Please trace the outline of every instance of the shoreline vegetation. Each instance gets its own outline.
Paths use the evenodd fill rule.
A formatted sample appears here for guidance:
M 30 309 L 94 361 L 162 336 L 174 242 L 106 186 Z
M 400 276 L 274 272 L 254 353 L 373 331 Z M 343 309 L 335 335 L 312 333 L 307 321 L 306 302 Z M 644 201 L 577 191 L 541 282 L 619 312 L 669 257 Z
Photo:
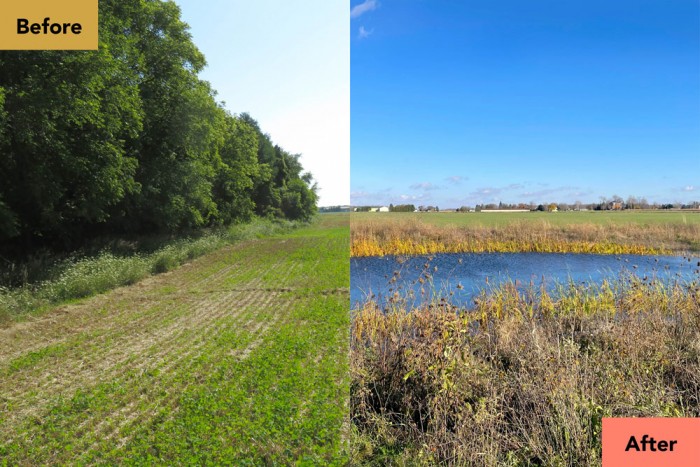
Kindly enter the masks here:
M 452 307 L 446 294 L 414 310 L 399 295 L 384 310 L 371 301 L 353 311 L 351 334 L 351 417 L 353 429 L 353 463 L 372 465 L 600 465 L 602 417 L 700 417 L 700 279 L 691 282 L 643 280 L 632 275 L 598 285 L 567 284 L 554 293 L 534 287 L 524 291 L 509 283 L 482 293 L 469 310 Z
M 466 307 L 453 306 L 449 289 L 437 290 L 430 276 L 426 276 L 422 304 L 416 307 L 409 291 L 394 286 L 392 297 L 380 304 L 371 297 L 352 311 L 351 340 L 351 378 L 352 464 L 361 465 L 600 465 L 602 417 L 700 417 L 700 275 L 688 281 L 675 277 L 662 280 L 628 273 L 598 284 L 566 282 L 553 291 L 534 284 L 524 287 L 512 282 L 486 288 Z M 700 217 L 639 214 L 528 213 L 515 214 L 398 214 L 365 213 L 351 215 L 351 256 L 430 254 L 444 252 L 552 252 L 620 254 L 684 254 L 699 274 Z
M 527 213 L 530 217 L 519 216 L 512 218 L 513 214 L 397 214 L 391 215 L 373 213 L 351 215 L 351 257 L 448 253 L 517 252 L 614 254 L 637 254 L 642 255 L 675 254 L 700 251 L 700 216 L 686 215 L 672 221 L 649 222 L 651 214 L 624 217 L 627 222 L 612 222 L 609 217 L 600 217 L 596 214 L 562 213 L 546 213 L 545 216 Z

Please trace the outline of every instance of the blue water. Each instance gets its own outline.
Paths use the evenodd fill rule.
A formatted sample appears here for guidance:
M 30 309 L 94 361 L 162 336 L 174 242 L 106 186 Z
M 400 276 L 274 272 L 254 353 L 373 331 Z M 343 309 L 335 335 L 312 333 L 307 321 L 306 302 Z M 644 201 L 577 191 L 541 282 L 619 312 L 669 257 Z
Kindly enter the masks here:
M 458 306 L 469 306 L 481 290 L 494 287 L 505 282 L 512 282 L 523 288 L 533 285 L 539 289 L 542 285 L 551 292 L 556 289 L 557 284 L 565 284 L 571 281 L 578 283 L 600 283 L 606 279 L 617 279 L 622 274 L 632 274 L 650 280 L 675 281 L 689 282 L 700 278 L 699 257 L 533 253 L 472 253 L 468 254 L 441 254 L 398 257 L 394 256 L 351 258 L 351 301 L 353 308 L 370 298 L 382 303 L 397 290 L 403 297 L 412 295 L 414 305 L 431 296 L 433 290 L 443 294 L 452 292 L 451 303 Z

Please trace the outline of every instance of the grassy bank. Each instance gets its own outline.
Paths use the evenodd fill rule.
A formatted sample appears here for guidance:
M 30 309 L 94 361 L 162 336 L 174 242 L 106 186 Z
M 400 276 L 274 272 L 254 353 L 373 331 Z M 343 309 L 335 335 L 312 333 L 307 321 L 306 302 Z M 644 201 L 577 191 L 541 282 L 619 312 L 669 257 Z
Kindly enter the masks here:
M 409 255 L 454 252 L 537 252 L 623 254 L 658 254 L 693 251 L 700 251 L 700 213 L 675 214 L 637 213 L 575 213 L 429 213 L 425 214 L 379 213 L 353 214 L 351 218 L 351 256 Z
M 371 303 L 356 311 L 352 323 L 351 352 L 351 413 L 355 447 L 353 463 L 375 465 L 601 465 L 601 419 L 606 416 L 623 417 L 654 416 L 699 417 L 700 409 L 700 282 L 665 284 L 631 277 L 598 286 L 567 285 L 551 296 L 542 290 L 520 290 L 508 285 L 481 295 L 473 309 L 459 311 L 442 299 L 409 313 L 399 300 L 383 311 Z
M 109 241 L 98 249 L 93 246 L 71 255 L 61 255 L 42 253 L 22 262 L 3 262 L 0 266 L 0 325 L 7 325 L 32 313 L 40 312 L 58 304 L 104 292 L 120 286 L 132 284 L 150 275 L 169 271 L 191 260 L 229 244 L 246 239 L 258 238 L 288 231 L 301 225 L 289 222 L 276 222 L 259 219 L 247 224 L 243 224 L 204 233 L 197 236 L 175 239 L 158 237 L 137 239 L 132 241 L 118 240 Z
M 166 274 L 157 275 L 135 284 L 49 311 L 38 318 L 0 329 L 0 464 L 15 465 L 124 465 L 345 465 L 347 461 L 347 423 L 349 388 L 348 345 L 349 230 L 347 216 L 324 216 L 315 224 L 279 235 L 243 241 L 220 248 Z

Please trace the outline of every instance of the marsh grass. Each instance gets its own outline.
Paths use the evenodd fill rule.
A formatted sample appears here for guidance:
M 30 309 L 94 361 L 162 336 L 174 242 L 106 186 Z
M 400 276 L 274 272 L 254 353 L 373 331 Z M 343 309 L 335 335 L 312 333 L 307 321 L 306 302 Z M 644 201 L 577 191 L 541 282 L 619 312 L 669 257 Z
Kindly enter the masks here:
M 534 216 L 532 221 L 520 219 L 500 225 L 467 224 L 463 225 L 437 225 L 431 222 L 431 217 L 420 218 L 410 217 L 403 219 L 392 217 L 372 219 L 351 217 L 351 255 L 357 257 L 391 255 L 413 255 L 439 253 L 500 252 L 594 253 L 599 254 L 666 254 L 671 252 L 696 251 L 700 248 L 700 223 L 663 223 L 651 224 L 623 223 L 590 223 L 555 224 Z
M 372 300 L 354 311 L 351 332 L 351 416 L 353 428 L 354 463 L 373 465 L 601 465 L 601 418 L 651 416 L 700 417 L 700 283 L 639 278 L 631 274 L 599 285 L 567 283 L 551 293 L 537 286 L 522 288 L 511 283 L 485 290 L 470 308 L 461 310 L 449 305 L 449 294 L 435 295 L 426 303 L 412 310 L 401 295 L 382 309 Z
M 69 255 L 54 255 L 47 252 L 40 252 L 21 262 L 2 261 L 0 268 L 0 325 L 12 322 L 62 302 L 78 299 L 107 291 L 116 287 L 132 284 L 150 275 L 167 272 L 195 258 L 234 242 L 252 238 L 258 238 L 291 230 L 299 224 L 291 222 L 274 222 L 266 220 L 257 220 L 249 224 L 234 225 L 226 229 L 213 230 L 194 237 L 176 238 L 151 237 L 132 241 L 112 240 L 100 250 L 89 247 Z

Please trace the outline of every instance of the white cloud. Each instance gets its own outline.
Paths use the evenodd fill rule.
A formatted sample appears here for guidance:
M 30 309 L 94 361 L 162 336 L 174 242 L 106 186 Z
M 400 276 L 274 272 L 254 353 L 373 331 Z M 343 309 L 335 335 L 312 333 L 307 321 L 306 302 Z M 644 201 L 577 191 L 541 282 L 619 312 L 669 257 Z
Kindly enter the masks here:
M 365 0 L 364 2 L 353 7 L 350 14 L 351 18 L 356 18 L 369 11 L 375 10 L 378 6 L 378 2 L 375 0 Z
M 694 191 L 698 188 L 697 187 L 690 185 L 683 187 L 683 191 L 690 192 Z
M 563 186 L 559 187 L 553 188 L 548 188 L 540 190 L 523 192 L 519 195 L 522 197 L 533 197 L 538 198 L 566 191 L 577 190 L 579 189 L 579 187 L 573 186 Z M 573 196 L 580 196 L 587 193 L 581 192 L 572 193 Z
M 506 186 L 500 187 L 483 187 L 476 190 L 469 194 L 473 197 L 478 196 L 499 195 L 504 191 L 522 189 L 523 185 L 515 183 Z
M 351 202 L 354 204 L 360 202 L 384 202 L 388 198 L 392 197 L 391 190 L 392 192 L 392 188 L 386 188 L 377 191 L 371 192 L 361 189 L 356 190 L 351 192 L 350 195 Z
M 416 195 L 411 195 L 401 194 L 399 198 L 403 201 L 420 201 L 427 200 L 431 199 L 430 195 L 426 193 L 422 193 L 424 194 Z
M 466 181 L 468 179 L 467 177 L 457 176 L 451 176 L 444 179 L 447 181 L 452 184 L 457 185 L 461 184 L 462 181 Z
M 363 39 L 368 37 L 374 32 L 373 28 L 372 30 L 367 30 L 363 27 L 365 26 L 360 26 L 358 34 L 359 39 Z
M 417 183 L 410 186 L 411 189 L 416 190 L 422 190 L 427 191 L 439 189 L 441 187 L 431 184 L 433 183 L 428 182 L 425 182 L 421 183 Z

